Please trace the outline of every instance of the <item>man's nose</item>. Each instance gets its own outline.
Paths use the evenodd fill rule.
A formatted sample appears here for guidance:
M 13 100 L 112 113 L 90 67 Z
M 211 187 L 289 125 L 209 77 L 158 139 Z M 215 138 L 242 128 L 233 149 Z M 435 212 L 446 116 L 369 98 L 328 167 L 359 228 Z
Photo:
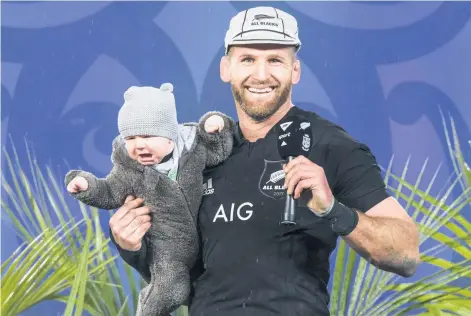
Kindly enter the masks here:
M 268 79 L 269 77 L 269 72 L 268 65 L 264 62 L 257 62 L 255 65 L 254 73 L 252 75 L 253 78 L 260 81 L 264 81 Z

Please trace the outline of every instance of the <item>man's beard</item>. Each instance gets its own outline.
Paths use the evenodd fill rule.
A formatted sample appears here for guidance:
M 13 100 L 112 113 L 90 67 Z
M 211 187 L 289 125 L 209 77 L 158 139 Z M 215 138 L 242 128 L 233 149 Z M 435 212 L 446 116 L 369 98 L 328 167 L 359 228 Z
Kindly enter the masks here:
M 270 117 L 279 110 L 282 105 L 286 103 L 289 97 L 291 89 L 291 83 L 289 83 L 283 87 L 284 86 L 279 85 L 275 89 L 277 93 L 276 94 L 273 99 L 267 100 L 262 102 L 252 101 L 246 101 L 244 97 L 244 93 L 251 93 L 244 87 L 244 83 L 242 83 L 241 88 L 235 87 L 237 86 L 231 84 L 231 86 L 234 98 L 244 112 L 245 113 L 256 122 L 262 122 Z

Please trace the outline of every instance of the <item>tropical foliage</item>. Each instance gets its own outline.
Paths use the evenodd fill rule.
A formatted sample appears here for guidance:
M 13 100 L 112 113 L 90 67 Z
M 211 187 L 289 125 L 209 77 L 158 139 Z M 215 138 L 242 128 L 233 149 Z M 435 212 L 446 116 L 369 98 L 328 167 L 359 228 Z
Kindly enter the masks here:
M 77 203 L 81 213 L 74 216 L 65 200 L 63 186 L 59 184 L 49 167 L 43 173 L 28 150 L 29 176 L 20 166 L 20 160 L 14 148 L 12 156 L 4 149 L 4 158 L 11 181 L 6 181 L 5 171 L 2 172 L 3 193 L 2 198 L 2 216 L 8 215 L 22 243 L 12 255 L 2 263 L 1 308 L 1 315 L 16 315 L 45 300 L 56 300 L 66 303 L 64 315 L 81 315 L 84 310 L 93 315 L 133 315 L 133 306 L 136 302 L 140 285 L 135 273 L 128 265 L 119 270 L 119 265 L 124 265 L 111 254 L 109 240 L 105 235 L 96 209 L 88 208 L 81 203 Z M 127 284 L 131 290 L 131 296 L 127 295 L 123 284 Z M 125 271 L 124 275 L 120 274 L 120 270 Z
M 386 172 L 385 180 L 390 190 L 418 224 L 421 235 L 420 238 L 421 250 L 426 242 L 428 246 L 421 253 L 422 265 L 432 265 L 438 271 L 411 283 L 395 275 L 375 268 L 349 248 L 343 240 L 339 244 L 336 258 L 331 295 L 331 315 L 416 315 L 422 313 L 437 315 L 471 315 L 471 224 L 462 214 L 470 211 L 471 199 L 471 170 L 464 160 L 453 120 L 449 120 L 450 126 L 445 131 L 455 172 L 438 196 L 434 197 L 430 192 L 434 185 L 439 170 L 436 171 L 431 181 L 427 185 L 425 191 L 418 188 L 425 186 L 421 181 L 427 166 L 427 160 L 424 164 L 417 179 L 414 184 L 405 181 L 407 175 L 409 160 L 405 165 L 400 176 L 391 173 L 392 159 Z M 446 260 L 441 257 L 444 253 L 459 260 Z M 467 285 L 458 287 L 457 283 Z

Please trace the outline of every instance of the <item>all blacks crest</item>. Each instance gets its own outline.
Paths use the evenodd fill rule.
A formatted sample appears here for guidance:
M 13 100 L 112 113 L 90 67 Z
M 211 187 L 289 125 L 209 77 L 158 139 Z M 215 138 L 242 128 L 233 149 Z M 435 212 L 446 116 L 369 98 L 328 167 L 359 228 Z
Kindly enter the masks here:
M 261 193 L 268 197 L 275 199 L 282 199 L 285 197 L 286 191 L 283 187 L 285 176 L 282 165 L 286 162 L 284 160 L 274 161 L 265 160 L 265 166 L 259 180 L 259 189 Z

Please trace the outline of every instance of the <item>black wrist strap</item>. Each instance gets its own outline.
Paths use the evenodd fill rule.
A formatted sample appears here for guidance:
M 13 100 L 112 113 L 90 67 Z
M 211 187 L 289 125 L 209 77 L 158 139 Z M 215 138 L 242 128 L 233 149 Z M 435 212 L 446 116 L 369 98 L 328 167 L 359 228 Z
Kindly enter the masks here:
M 350 208 L 335 200 L 332 210 L 324 217 L 331 222 L 333 232 L 334 232 L 340 236 L 344 236 L 350 234 L 356 227 L 358 223 L 359 219 L 358 215 L 356 211 Z

